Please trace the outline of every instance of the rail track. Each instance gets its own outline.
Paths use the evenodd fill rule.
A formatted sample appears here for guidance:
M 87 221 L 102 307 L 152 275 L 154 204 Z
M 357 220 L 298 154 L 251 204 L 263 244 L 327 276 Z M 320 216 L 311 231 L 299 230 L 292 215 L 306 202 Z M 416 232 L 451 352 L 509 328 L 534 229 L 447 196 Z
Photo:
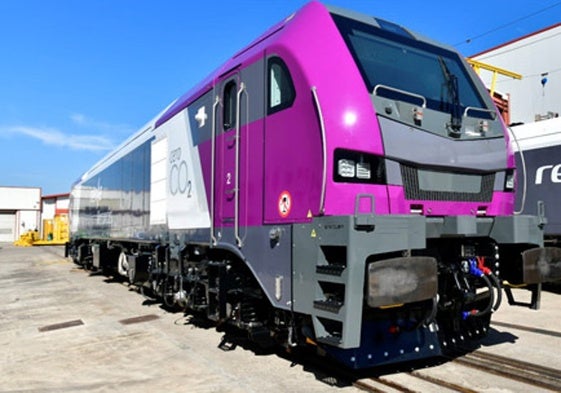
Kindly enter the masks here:
M 314 373 L 317 379 L 327 384 L 341 387 L 352 386 L 365 392 L 388 393 L 400 392 L 405 393 L 444 392 L 478 393 L 500 391 L 506 393 L 545 392 L 561 392 L 561 369 L 558 362 L 554 362 L 557 368 L 547 367 L 547 363 L 539 364 L 521 360 L 520 358 L 502 356 L 491 352 L 493 347 L 482 348 L 477 342 L 470 346 L 467 341 L 463 346 L 445 356 L 421 362 L 382 367 L 359 371 L 343 370 L 312 351 L 285 354 L 286 358 L 295 364 L 302 364 L 305 369 Z M 493 325 L 505 328 L 509 331 L 518 331 L 527 333 L 535 338 L 539 337 L 544 341 L 546 348 L 550 348 L 554 351 L 558 348 L 561 332 L 505 322 L 492 322 Z
M 481 370 L 488 373 L 503 377 L 536 387 L 551 390 L 557 392 L 561 391 L 561 370 L 551 368 L 501 356 L 482 351 L 477 351 L 467 354 L 462 357 L 456 358 L 453 361 L 465 366 Z
M 551 368 L 486 352 L 481 350 L 477 350 L 469 353 L 462 353 L 446 359 L 455 366 L 455 372 L 437 373 L 431 368 L 386 375 L 382 376 L 358 379 L 352 383 L 355 387 L 368 392 L 393 392 L 414 393 L 428 391 L 459 392 L 464 393 L 477 393 L 490 388 L 489 384 L 482 386 L 477 381 L 466 378 L 458 378 L 458 375 L 473 375 L 468 369 L 474 369 L 480 372 L 500 377 L 496 382 L 495 388 L 502 387 L 505 380 L 518 385 L 518 389 L 514 391 L 550 391 L 557 392 L 561 391 L 561 370 Z M 505 388 L 504 391 L 513 391 Z
M 561 338 L 561 332 L 559 332 L 543 329 L 516 324 L 502 322 L 496 321 L 492 321 L 491 324 L 497 326 L 506 328 L 511 329 L 519 330 L 542 335 Z

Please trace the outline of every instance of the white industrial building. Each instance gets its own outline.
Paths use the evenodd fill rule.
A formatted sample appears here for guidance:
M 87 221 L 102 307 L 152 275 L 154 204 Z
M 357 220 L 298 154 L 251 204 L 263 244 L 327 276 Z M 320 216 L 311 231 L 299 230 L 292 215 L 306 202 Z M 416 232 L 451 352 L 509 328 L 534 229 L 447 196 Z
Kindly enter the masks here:
M 64 223 L 68 222 L 67 218 L 69 211 L 69 200 L 70 194 L 66 193 L 64 194 L 58 194 L 46 195 L 41 198 L 42 205 L 41 212 L 41 231 L 40 235 L 43 240 L 52 240 L 48 237 L 50 232 L 52 236 L 53 229 L 54 231 L 60 223 L 62 218 Z M 64 230 L 67 231 L 67 226 L 65 225 Z M 56 220 L 58 216 L 59 220 Z
M 41 212 L 41 189 L 30 187 L 0 187 L 0 242 L 12 242 L 18 239 L 20 235 L 30 230 L 39 230 L 40 226 Z
M 56 215 L 68 214 L 69 208 L 69 193 L 63 194 L 57 194 L 42 196 L 42 214 L 41 216 L 42 220 L 50 219 L 54 219 Z
M 561 112 L 561 50 L 561 22 L 554 25 L 482 52 L 471 57 L 472 59 L 511 71 L 523 75 L 521 80 L 499 75 L 496 81 L 496 91 L 509 95 L 510 107 L 510 123 L 528 123 L 558 117 Z M 484 83 L 490 87 L 492 75 L 482 73 L 481 76 Z

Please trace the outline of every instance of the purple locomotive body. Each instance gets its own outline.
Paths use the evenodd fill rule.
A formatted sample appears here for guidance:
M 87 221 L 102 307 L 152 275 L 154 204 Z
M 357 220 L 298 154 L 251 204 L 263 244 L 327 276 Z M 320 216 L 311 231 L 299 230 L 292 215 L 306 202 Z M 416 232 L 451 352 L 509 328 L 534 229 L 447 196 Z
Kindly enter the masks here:
M 457 53 L 392 23 L 311 2 L 257 39 L 90 170 L 73 187 L 71 199 L 71 240 L 67 250 L 77 263 L 126 276 L 134 284 L 149 288 L 167 304 L 202 313 L 215 323 L 233 325 L 261 344 L 313 345 L 351 368 L 361 368 L 436 356 L 461 339 L 485 334 L 493 311 L 500 305 L 501 281 L 536 284 L 559 277 L 557 249 L 544 248 L 538 216 L 513 216 L 515 163 L 503 125 L 482 84 Z

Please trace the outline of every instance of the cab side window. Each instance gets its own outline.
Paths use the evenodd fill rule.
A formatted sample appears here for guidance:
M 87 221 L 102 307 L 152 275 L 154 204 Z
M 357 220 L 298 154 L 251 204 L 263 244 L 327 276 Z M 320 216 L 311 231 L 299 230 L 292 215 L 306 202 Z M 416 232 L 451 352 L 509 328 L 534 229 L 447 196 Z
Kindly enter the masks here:
M 268 60 L 267 69 L 268 67 L 267 79 L 268 83 L 267 106 L 267 114 L 271 114 L 286 108 L 292 106 L 296 95 L 293 82 L 287 67 L 283 60 L 277 57 L 273 57 Z
M 235 128 L 237 120 L 236 117 L 237 95 L 236 81 L 229 81 L 225 86 L 224 91 L 223 104 L 224 102 L 223 111 L 223 126 L 224 130 Z

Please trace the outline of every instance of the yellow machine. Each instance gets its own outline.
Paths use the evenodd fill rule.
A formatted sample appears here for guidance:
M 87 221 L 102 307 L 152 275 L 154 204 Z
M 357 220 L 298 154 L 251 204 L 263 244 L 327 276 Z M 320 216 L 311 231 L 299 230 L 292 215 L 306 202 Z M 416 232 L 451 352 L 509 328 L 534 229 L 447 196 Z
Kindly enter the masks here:
M 43 220 L 43 236 L 41 239 L 37 230 L 32 230 L 28 231 L 19 237 L 21 238 L 13 243 L 17 246 L 33 246 L 56 245 L 63 245 L 68 241 L 69 237 L 68 214 L 58 214 L 52 219 L 47 219 Z

